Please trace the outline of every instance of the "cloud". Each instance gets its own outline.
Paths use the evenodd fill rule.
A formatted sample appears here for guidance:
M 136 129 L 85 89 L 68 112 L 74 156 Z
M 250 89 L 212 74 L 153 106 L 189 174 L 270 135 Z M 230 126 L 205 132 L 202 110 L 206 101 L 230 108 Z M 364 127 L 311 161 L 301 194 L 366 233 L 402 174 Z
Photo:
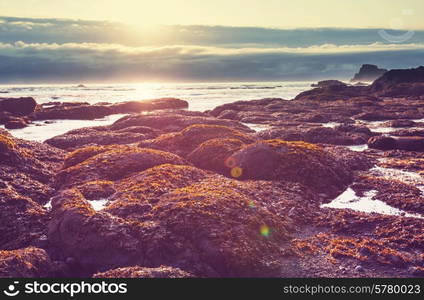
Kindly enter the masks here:
M 36 19 L 0 17 L 0 83 L 13 82 L 120 81 L 168 80 L 179 81 L 282 80 L 308 80 L 351 77 L 363 63 L 371 63 L 387 68 L 399 68 L 414 67 L 424 62 L 424 32 L 418 31 L 405 43 L 392 44 L 381 38 L 376 29 L 284 29 L 211 26 L 167 26 L 139 29 L 118 23 L 103 21 L 68 20 L 58 19 Z M 401 35 L 402 31 L 387 31 L 392 35 Z
M 178 45 L 155 47 L 132 47 L 115 44 L 81 43 L 71 43 L 59 44 L 15 42 L 17 43 L 0 43 L 0 80 L 5 82 L 22 81 L 44 81 L 48 80 L 71 81 L 105 81 L 180 80 L 192 81 L 241 80 L 291 80 L 317 79 L 335 76 L 350 77 L 362 63 L 371 62 L 390 68 L 402 67 L 406 65 L 416 66 L 424 59 L 424 44 L 396 44 L 390 45 L 378 43 L 370 45 L 343 45 L 339 46 L 330 44 L 300 48 L 281 47 L 277 48 L 232 48 Z

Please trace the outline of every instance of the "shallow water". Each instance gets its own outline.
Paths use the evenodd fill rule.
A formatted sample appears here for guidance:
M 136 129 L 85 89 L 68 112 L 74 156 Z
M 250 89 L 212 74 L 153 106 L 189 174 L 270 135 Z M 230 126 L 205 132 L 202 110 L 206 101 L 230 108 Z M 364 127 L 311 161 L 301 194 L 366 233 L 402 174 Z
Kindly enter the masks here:
M 53 101 L 66 102 L 86 102 L 93 104 L 100 102 L 108 102 L 112 103 L 135 100 L 140 100 L 167 97 L 174 97 L 188 101 L 190 111 L 203 111 L 210 110 L 220 105 L 241 100 L 250 100 L 268 98 L 281 98 L 289 100 L 301 92 L 310 89 L 311 82 L 259 82 L 257 83 L 196 83 L 174 84 L 107 84 L 88 85 L 81 87 L 74 85 L 58 85 L 10 86 L 6 85 L 0 86 L 0 90 L 7 92 L 3 97 L 33 97 L 40 104 Z M 91 121 L 62 120 L 44 126 L 44 122 L 38 122 L 30 127 L 11 131 L 14 136 L 30 140 L 43 141 L 54 136 L 62 134 L 70 130 L 85 127 L 104 125 L 108 125 L 121 116 L 114 115 L 103 119 Z M 260 130 L 258 126 L 255 130 Z M 43 126 L 36 126 L 42 124 Z
M 388 205 L 384 202 L 379 200 L 373 200 L 373 198 L 378 192 L 374 190 L 368 191 L 361 197 L 356 194 L 353 189 L 349 188 L 348 189 L 331 202 L 330 203 L 321 205 L 322 208 L 345 209 L 349 209 L 361 212 L 368 213 L 374 213 L 386 215 L 397 216 L 410 217 L 424 219 L 424 216 L 417 214 L 411 214 L 401 210 Z
M 8 130 L 12 135 L 18 138 L 35 141 L 42 142 L 46 140 L 55 136 L 60 135 L 72 130 L 85 127 L 99 126 L 103 126 L 110 125 L 127 114 L 116 114 L 101 119 L 91 120 L 55 120 L 50 124 L 45 124 L 44 121 L 37 121 L 25 128 L 21 129 Z
M 108 202 L 109 202 L 108 199 L 101 199 L 99 200 L 87 200 L 87 201 L 92 207 L 95 211 L 99 211 L 103 209 L 107 206 Z

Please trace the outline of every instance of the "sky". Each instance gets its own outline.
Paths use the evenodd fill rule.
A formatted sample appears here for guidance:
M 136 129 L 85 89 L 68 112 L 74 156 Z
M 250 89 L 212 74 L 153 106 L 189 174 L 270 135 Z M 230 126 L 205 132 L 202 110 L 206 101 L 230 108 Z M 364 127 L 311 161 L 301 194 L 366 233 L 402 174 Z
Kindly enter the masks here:
M 371 1 L 311 0 L 286 1 L 282 0 L 217 0 L 213 1 L 195 0 L 118 0 L 0 0 L 0 83 L 97 82 L 190 81 L 259 81 L 339 79 L 351 78 L 363 63 L 373 63 L 385 68 L 409 68 L 424 64 L 424 0 L 375 0 Z
M 424 29 L 424 22 L 422 22 L 422 12 L 424 8 L 424 1 L 420 0 L 309 0 L 216 0 L 212 1 L 198 0 L 62 0 L 0 0 L 0 11 L 2 15 L 21 17 L 50 18 L 63 18 L 93 20 L 108 20 L 133 24 L 141 26 L 156 25 L 211 25 L 291 28 L 341 27 L 358 28 L 386 28 L 401 21 L 404 28 Z

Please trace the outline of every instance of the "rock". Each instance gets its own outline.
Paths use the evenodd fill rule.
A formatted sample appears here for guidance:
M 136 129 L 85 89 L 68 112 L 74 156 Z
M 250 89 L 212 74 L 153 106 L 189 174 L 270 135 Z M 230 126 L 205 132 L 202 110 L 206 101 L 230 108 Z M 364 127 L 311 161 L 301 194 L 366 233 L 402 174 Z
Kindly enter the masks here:
M 45 204 L 48 200 L 53 191 L 50 185 L 54 174 L 59 168 L 63 161 L 64 155 L 63 151 L 44 144 L 16 139 L 9 135 L 0 133 L 0 180 L 6 183 L 6 188 L 23 196 L 27 197 L 40 204 Z
M 260 277 L 279 276 L 284 265 L 280 259 L 285 256 L 281 246 L 289 247 L 291 221 L 284 214 L 285 209 L 289 209 L 294 205 L 298 205 L 299 215 L 295 218 L 304 222 L 310 219 L 312 194 L 295 184 L 287 185 L 268 182 L 243 182 L 230 179 L 187 166 L 162 165 L 152 168 L 115 182 L 118 193 L 113 196 L 111 203 L 102 211 L 96 212 L 77 190 L 65 190 L 52 200 L 52 217 L 49 227 L 49 242 L 60 252 L 62 257 L 72 256 L 85 272 L 89 274 L 129 266 L 142 266 L 153 268 L 164 265 L 185 270 L 197 277 Z
M 29 97 L 23 97 L 19 98 L 0 98 L 0 111 L 5 111 L 10 113 L 16 116 L 24 116 L 33 113 L 37 105 L 36 101 L 33 98 Z
M 288 142 L 276 139 L 272 140 L 260 141 L 244 147 L 232 155 L 230 159 L 234 161 L 231 173 L 234 177 L 242 179 L 287 181 L 300 183 L 318 192 L 323 192 L 333 195 L 337 195 L 340 191 L 344 190 L 351 180 L 351 175 L 346 165 L 338 161 L 337 158 L 328 153 L 321 147 L 315 145 L 302 142 Z
M 337 86 L 346 86 L 346 84 L 338 80 L 323 80 L 325 81 L 320 81 L 316 84 L 312 84 L 311 87 L 326 88 L 326 87 Z
M 256 134 L 257 137 L 264 139 L 276 139 L 276 138 L 289 141 L 304 141 L 310 143 L 321 143 L 337 145 L 357 145 L 366 144 L 368 140 L 373 134 L 369 129 L 346 124 L 347 125 L 342 125 L 332 128 L 319 126 L 311 127 L 304 127 L 300 126 L 288 128 L 275 128 L 262 131 Z
M 417 277 L 421 277 L 424 276 L 424 268 L 422 267 L 417 266 L 413 266 L 408 269 L 408 272 L 412 275 Z
M 368 146 L 371 148 L 382 150 L 391 150 L 396 148 L 396 139 L 392 137 L 386 136 L 377 136 L 370 138 L 368 141 Z
M 48 220 L 47 214 L 43 207 L 29 198 L 21 195 L 9 188 L 2 188 L 0 191 L 0 232 L 2 233 L 0 237 L 0 249 L 13 249 L 25 247 L 34 244 L 36 240 L 46 233 L 46 228 Z
M 397 119 L 398 117 L 395 113 L 380 111 L 373 111 L 369 112 L 363 112 L 353 117 L 358 120 L 371 121 L 382 121 L 386 120 Z
M 46 140 L 45 143 L 58 148 L 70 151 L 89 145 L 97 146 L 122 144 L 123 145 L 135 143 L 142 141 L 142 140 L 156 137 L 159 134 L 152 130 L 149 132 L 143 133 L 119 131 L 109 131 L 107 127 L 92 127 L 90 128 L 84 128 L 73 130 L 61 135 Z M 133 128 L 129 130 L 134 130 Z
M 107 151 L 101 152 L 95 155 L 96 151 L 89 152 L 94 155 L 89 157 L 80 163 L 64 169 L 59 172 L 56 176 L 55 184 L 57 188 L 76 186 L 89 182 L 100 180 L 115 180 L 124 178 L 134 173 L 139 172 L 158 165 L 167 163 L 180 164 L 186 163 L 177 155 L 157 150 L 149 149 L 143 149 L 135 147 L 125 146 L 117 146 Z M 100 151 L 106 150 L 103 147 Z
M 382 76 L 371 85 L 371 89 L 375 94 L 386 97 L 410 97 L 414 98 L 421 97 L 424 93 L 424 66 L 413 69 L 397 70 L 391 70 Z
M 401 120 L 393 120 L 387 123 L 389 124 L 386 124 L 390 127 L 397 128 L 408 127 L 412 127 L 416 125 L 416 123 L 414 121 L 410 120 L 405 120 L 399 119 Z
M 27 127 L 27 123 L 24 119 L 20 118 L 12 117 L 7 120 L 3 122 L 5 126 L 6 129 L 21 129 Z
M 110 126 L 110 130 L 119 130 L 134 126 L 145 126 L 168 133 L 180 131 L 191 125 L 199 124 L 212 125 L 218 125 L 225 126 L 247 133 L 254 132 L 246 126 L 236 121 L 217 119 L 204 114 L 199 114 L 195 112 L 190 112 L 176 111 L 169 113 L 156 113 L 132 115 L 124 117 L 118 120 Z
M 383 150 L 396 150 L 394 149 L 409 151 L 415 151 L 420 152 L 424 151 L 424 137 L 411 136 L 409 137 L 397 137 L 379 136 L 371 138 L 368 142 L 368 146 L 371 148 Z
M 245 143 L 252 143 L 255 139 L 244 133 L 226 126 L 203 124 L 196 124 L 188 127 L 179 132 L 166 134 L 160 136 L 153 140 L 147 140 L 140 143 L 138 147 L 146 147 L 171 152 L 184 157 L 197 148 L 201 144 L 206 141 L 219 138 L 233 139 L 237 139 Z
M 321 88 L 317 88 L 307 91 L 301 93 L 295 97 L 295 100 L 308 101 L 316 101 L 314 100 L 323 101 L 351 100 L 351 98 L 363 96 L 369 96 L 369 87 L 363 86 L 331 85 Z
M 375 65 L 367 64 L 363 64 L 365 65 L 362 65 L 358 73 L 356 73 L 354 77 L 351 81 L 352 82 L 362 82 L 360 81 L 368 82 L 372 82 L 383 75 L 389 70 L 385 69 L 381 69 L 379 68 Z
M 188 102 L 174 98 L 160 98 L 162 99 L 157 99 L 137 101 L 132 101 L 113 104 L 100 104 L 88 105 L 83 103 L 79 105 L 72 105 L 62 104 L 45 107 L 31 115 L 32 120 L 45 120 L 64 119 L 87 120 L 102 118 L 109 115 L 116 114 L 132 113 L 144 111 L 148 111 L 166 109 L 181 109 L 188 108 Z
M 228 161 L 228 158 L 235 152 L 242 148 L 241 147 L 245 145 L 241 140 L 237 139 L 227 139 L 220 138 L 216 139 L 211 139 L 206 141 L 201 144 L 195 149 L 187 156 L 187 160 L 191 162 L 197 167 L 203 169 L 213 171 L 230 177 L 231 165 L 231 161 Z
M 93 278 L 189 278 L 194 277 L 193 275 L 180 269 L 166 266 L 162 266 L 155 268 L 149 268 L 137 266 L 133 267 L 120 268 L 101 273 L 98 273 L 93 276 Z
M 0 278 L 40 278 L 51 277 L 55 268 L 52 262 L 47 254 L 44 250 L 32 247 L 27 247 L 29 248 L 9 251 L 0 251 Z

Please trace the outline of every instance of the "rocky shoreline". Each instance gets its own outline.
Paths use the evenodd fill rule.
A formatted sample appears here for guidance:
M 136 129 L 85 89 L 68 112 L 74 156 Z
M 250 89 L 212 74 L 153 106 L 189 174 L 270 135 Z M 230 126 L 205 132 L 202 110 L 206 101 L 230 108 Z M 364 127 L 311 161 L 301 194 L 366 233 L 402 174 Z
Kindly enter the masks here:
M 58 103 L 39 105 L 32 98 L 0 99 L 0 121 L 8 128 L 18 128 L 36 120 L 69 119 L 92 119 L 118 113 L 129 113 L 111 125 L 77 129 L 39 143 L 14 138 L 7 130 L 0 130 L 0 277 L 85 277 L 108 278 L 129 277 L 164 278 L 189 277 L 424 277 L 424 66 L 416 69 L 388 71 L 369 86 L 343 84 L 329 81 L 299 95 L 291 101 L 276 98 L 237 102 L 219 106 L 207 112 L 186 111 L 187 102 L 172 98 L 114 104 Z

